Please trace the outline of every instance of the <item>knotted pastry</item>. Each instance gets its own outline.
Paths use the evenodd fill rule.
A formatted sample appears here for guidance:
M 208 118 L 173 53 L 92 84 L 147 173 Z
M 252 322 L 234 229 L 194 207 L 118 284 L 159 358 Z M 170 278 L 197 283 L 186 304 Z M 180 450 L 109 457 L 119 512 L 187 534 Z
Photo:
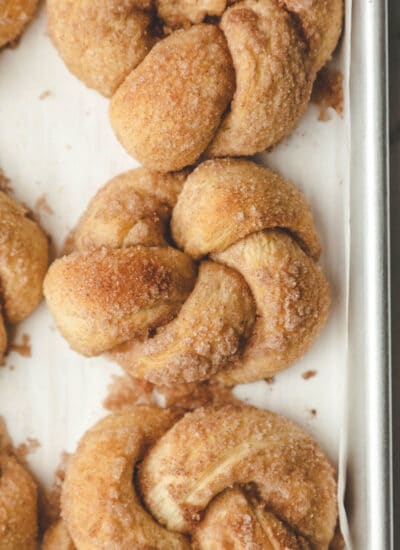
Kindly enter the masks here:
M 26 319 L 42 299 L 42 284 L 48 265 L 48 242 L 46 236 L 36 222 L 27 217 L 27 211 L 23 206 L 12 199 L 0 190 L 0 329 L 0 361 L 7 347 L 7 337 L 4 323 L 14 324 Z
M 4 441 L 5 437 L 1 432 L 2 426 L 0 426 L 0 550 L 36 550 L 37 524 L 37 488 L 31 476 L 14 455 L 9 441 Z
M 142 406 L 115 413 L 102 420 L 85 434 L 69 464 L 62 492 L 62 515 L 70 535 L 78 550 L 101 548 L 135 548 L 216 550 L 222 548 L 279 550 L 327 549 L 333 537 L 337 516 L 335 471 L 314 440 L 298 426 L 281 416 L 246 406 L 224 406 L 198 409 L 178 420 L 176 414 L 169 411 Z
M 30 21 L 35 13 L 39 3 L 39 0 L 0 0 L 0 48 L 16 39 L 23 31 L 28 22 Z
M 71 71 L 89 86 L 112 98 L 110 113 L 111 124 L 123 146 L 146 167 L 161 171 L 178 170 L 195 162 L 204 154 L 208 157 L 252 155 L 274 145 L 292 130 L 307 107 L 316 73 L 329 59 L 336 46 L 342 28 L 343 0 L 245 0 L 238 2 L 234 0 L 123 0 L 48 0 L 49 31 L 55 45 Z M 157 25 L 158 20 L 167 24 L 170 34 L 163 38 Z
M 205 162 L 184 180 L 185 174 L 162 175 L 139 169 L 120 176 L 109 183 L 92 200 L 77 229 L 75 239 L 76 252 L 53 263 L 46 277 L 44 290 L 48 305 L 61 331 L 75 350 L 88 356 L 108 351 L 132 376 L 163 385 L 204 380 L 215 375 L 227 385 L 269 377 L 298 360 L 309 348 L 326 320 L 329 304 L 329 288 L 316 262 L 320 248 L 311 212 L 302 194 L 293 185 L 274 173 L 249 161 L 226 159 Z M 185 254 L 168 245 L 168 221 L 176 199 L 172 215 L 171 229 L 174 241 L 185 250 Z M 196 280 L 196 269 L 192 259 L 201 259 Z

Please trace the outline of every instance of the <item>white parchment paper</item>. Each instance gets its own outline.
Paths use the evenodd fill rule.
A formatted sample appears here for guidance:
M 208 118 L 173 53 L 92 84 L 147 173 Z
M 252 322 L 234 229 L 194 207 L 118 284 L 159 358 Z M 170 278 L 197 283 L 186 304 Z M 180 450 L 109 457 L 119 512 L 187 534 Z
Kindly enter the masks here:
M 44 196 L 53 213 L 41 212 L 41 221 L 58 250 L 93 194 L 110 178 L 136 165 L 115 139 L 108 121 L 108 101 L 95 92 L 87 89 L 67 71 L 51 44 L 46 31 L 44 9 L 31 25 L 16 49 L 6 49 L 0 52 L 0 165 L 12 182 L 14 196 L 31 207 Z M 235 393 L 246 401 L 286 415 L 306 428 L 319 442 L 334 463 L 340 465 L 339 480 L 341 494 L 344 487 L 346 427 L 343 422 L 346 392 L 347 320 L 349 232 L 348 203 L 350 147 L 350 121 L 348 100 L 350 24 L 347 29 L 335 62 L 343 72 L 345 79 L 345 115 L 343 119 L 330 110 L 331 120 L 323 122 L 318 120 L 318 109 L 311 105 L 293 135 L 270 152 L 259 156 L 263 163 L 289 178 L 303 190 L 312 206 L 323 247 L 322 264 L 332 288 L 332 307 L 327 325 L 309 353 L 296 365 L 277 376 L 273 385 L 262 382 L 237 387 Z M 46 307 L 43 303 L 30 318 L 18 327 L 17 342 L 25 332 L 31 337 L 32 358 L 24 358 L 14 352 L 9 355 L 6 366 L 0 369 L 0 415 L 4 416 L 14 441 L 18 443 L 29 437 L 36 438 L 42 446 L 28 458 L 33 471 L 41 483 L 51 484 L 62 450 L 72 451 L 83 432 L 105 413 L 102 404 L 111 375 L 121 373 L 119 367 L 101 358 L 86 359 L 73 352 L 57 331 Z M 317 375 L 306 381 L 301 374 L 314 369 Z M 347 533 L 344 510 L 341 506 L 342 526 Z M 350 22 L 350 2 L 347 3 L 347 21 Z

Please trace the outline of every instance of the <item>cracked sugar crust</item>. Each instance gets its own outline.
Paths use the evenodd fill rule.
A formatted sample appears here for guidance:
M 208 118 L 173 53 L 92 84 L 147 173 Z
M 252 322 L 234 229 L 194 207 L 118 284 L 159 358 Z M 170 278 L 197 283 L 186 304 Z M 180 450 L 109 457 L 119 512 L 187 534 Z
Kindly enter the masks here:
M 188 30 L 178 30 L 157 44 L 138 67 L 128 77 L 112 99 L 110 109 L 110 118 L 113 129 L 123 146 L 144 165 L 154 170 L 167 171 L 178 170 L 196 161 L 211 141 L 219 125 L 223 114 L 232 98 L 234 90 L 234 73 L 230 55 L 223 34 L 216 26 L 201 24 L 192 27 Z
M 130 0 L 47 0 L 48 29 L 52 40 L 70 71 L 89 87 L 94 88 L 107 97 L 111 97 L 129 73 L 142 61 L 156 41 L 151 31 L 152 14 L 149 10 L 151 2 L 146 1 Z
M 39 4 L 39 0 L 0 0 L 0 48 L 13 41 L 21 34 L 34 15 Z

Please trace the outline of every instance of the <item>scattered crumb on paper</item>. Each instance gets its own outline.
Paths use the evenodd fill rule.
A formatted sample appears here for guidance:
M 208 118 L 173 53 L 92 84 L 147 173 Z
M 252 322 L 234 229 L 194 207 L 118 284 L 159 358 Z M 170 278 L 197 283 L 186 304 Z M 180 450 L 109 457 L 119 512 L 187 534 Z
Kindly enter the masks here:
M 28 358 L 32 356 L 32 352 L 30 342 L 30 337 L 27 333 L 23 333 L 21 338 L 23 342 L 19 343 L 15 341 L 12 342 L 9 347 L 9 351 L 12 352 L 12 351 L 17 353 L 23 357 L 27 357 Z
M 37 200 L 35 204 L 34 209 L 35 213 L 39 215 L 44 214 L 51 215 L 55 213 L 49 205 L 46 198 L 45 194 L 42 194 Z
M 318 106 L 320 111 L 319 120 L 326 121 L 330 119 L 329 108 L 334 109 L 339 115 L 343 115 L 344 106 L 343 83 L 343 74 L 339 71 L 330 67 L 324 67 L 318 74 L 316 81 L 315 81 L 312 93 L 312 102 Z
M 136 379 L 126 376 L 114 376 L 109 388 L 108 394 L 103 403 L 104 407 L 109 410 L 120 410 L 126 407 L 142 404 L 165 407 L 166 408 L 177 408 L 187 410 L 192 410 L 198 407 L 210 404 L 237 403 L 241 402 L 232 394 L 231 389 L 212 381 L 204 382 L 200 384 L 193 383 L 181 384 L 175 385 L 171 387 L 163 386 L 156 386 L 148 382 Z
M 317 371 L 313 370 L 309 370 L 302 373 L 302 377 L 304 380 L 308 380 L 316 376 L 317 375 Z

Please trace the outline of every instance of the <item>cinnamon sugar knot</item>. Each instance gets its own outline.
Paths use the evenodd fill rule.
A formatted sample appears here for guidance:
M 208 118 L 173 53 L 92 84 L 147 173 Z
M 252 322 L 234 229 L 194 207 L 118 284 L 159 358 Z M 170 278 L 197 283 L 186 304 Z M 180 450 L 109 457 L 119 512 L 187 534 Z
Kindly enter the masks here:
M 48 265 L 48 242 L 44 233 L 36 222 L 29 218 L 27 209 L 0 190 L 0 362 L 7 347 L 7 335 L 5 325 L 18 323 L 28 317 L 42 299 L 42 284 Z
M 224 548 L 257 549 L 327 550 L 334 535 L 337 515 L 335 471 L 315 441 L 298 426 L 280 415 L 246 406 L 223 405 L 198 409 L 180 418 L 177 413 L 146 406 L 135 407 L 107 416 L 85 434 L 69 464 L 62 492 L 62 514 L 64 523 L 57 528 L 70 535 L 70 545 L 64 548 L 153 548 L 169 550 Z M 59 547 L 48 545 L 46 550 Z
M 94 355 L 106 352 L 120 363 L 130 375 L 160 385 L 196 382 L 214 377 L 226 385 L 268 378 L 297 361 L 309 349 L 325 322 L 330 302 L 328 285 L 316 262 L 320 249 L 312 215 L 303 195 L 295 186 L 269 170 L 249 161 L 225 159 L 205 161 L 187 177 L 182 173 L 165 175 L 142 169 L 129 172 L 114 179 L 99 191 L 84 214 L 75 234 L 75 252 L 55 262 L 49 270 L 44 287 L 48 305 L 61 331 L 74 349 L 86 355 Z M 135 231 L 138 225 L 147 227 L 147 231 Z M 184 252 L 171 247 L 173 240 Z
M 196 162 L 202 156 L 211 157 L 252 155 L 274 145 L 291 132 L 306 109 L 317 72 L 330 58 L 337 44 L 342 27 L 343 0 L 229 0 L 124 0 L 48 0 L 49 31 L 54 43 L 70 70 L 89 86 L 112 98 L 110 112 L 111 123 L 118 138 L 127 151 L 148 168 L 165 172 L 181 169 Z M 164 24 L 164 35 L 159 29 Z

